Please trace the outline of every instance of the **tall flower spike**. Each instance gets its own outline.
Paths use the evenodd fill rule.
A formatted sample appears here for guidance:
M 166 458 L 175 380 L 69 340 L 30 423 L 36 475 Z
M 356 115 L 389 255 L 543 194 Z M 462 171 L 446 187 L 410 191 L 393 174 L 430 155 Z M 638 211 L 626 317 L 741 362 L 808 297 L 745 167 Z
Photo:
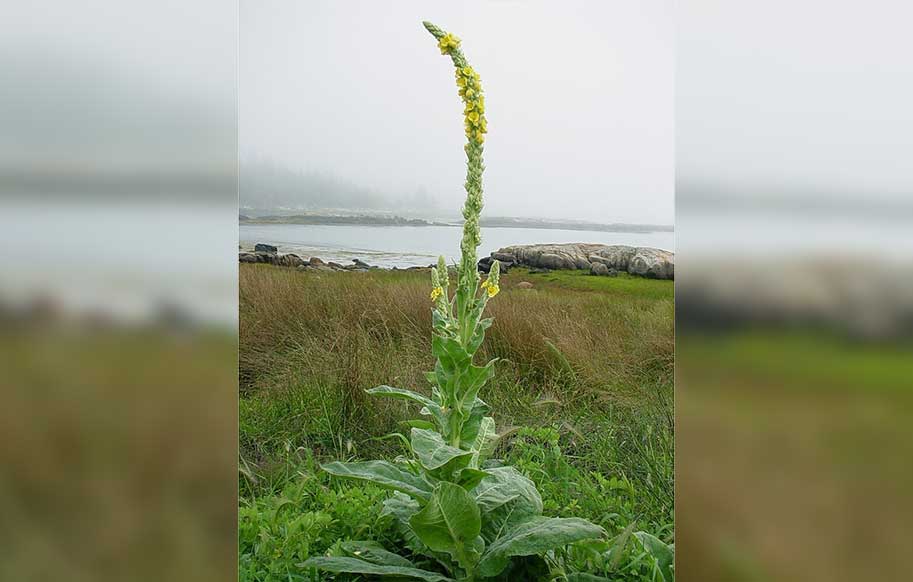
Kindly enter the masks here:
M 483 206 L 482 197 L 482 176 L 484 168 L 482 155 L 487 123 L 484 113 L 485 107 L 480 77 L 476 71 L 469 65 L 458 44 L 454 47 L 448 39 L 451 35 L 429 22 L 423 22 L 425 27 L 438 41 L 443 53 L 450 57 L 455 68 L 456 80 L 464 107 L 464 123 L 467 142 L 464 148 L 467 158 L 467 173 L 465 185 L 467 196 L 462 210 L 464 221 L 461 248 L 462 255 L 459 270 L 456 298 L 456 315 L 459 321 L 467 323 L 476 303 L 479 278 L 477 267 L 477 249 L 481 242 L 479 218 Z M 463 329 L 463 341 L 467 343 L 474 329 Z M 448 50 L 444 51 L 442 44 L 446 44 Z

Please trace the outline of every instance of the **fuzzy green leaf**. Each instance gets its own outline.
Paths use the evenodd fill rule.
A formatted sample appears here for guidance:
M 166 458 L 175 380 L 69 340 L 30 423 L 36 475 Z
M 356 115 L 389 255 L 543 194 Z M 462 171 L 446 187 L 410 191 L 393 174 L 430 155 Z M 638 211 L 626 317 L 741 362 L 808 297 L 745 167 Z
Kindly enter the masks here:
M 459 485 L 468 491 L 471 491 L 486 477 L 491 473 L 477 469 L 477 468 L 468 467 L 463 469 L 460 472 L 457 479 Z
M 643 546 L 644 550 L 654 558 L 656 568 L 664 582 L 673 582 L 674 578 L 674 552 L 672 548 L 654 536 L 646 532 L 636 532 L 634 535 L 638 538 Z
M 493 324 L 493 318 L 480 319 L 468 346 L 468 351 L 471 353 L 475 353 L 482 343 L 485 336 L 485 331 Z
M 401 423 L 411 428 L 418 428 L 430 430 L 436 430 L 436 425 L 430 421 L 418 420 L 406 420 Z
M 345 541 L 340 544 L 341 549 L 352 557 L 356 558 L 380 565 L 408 567 L 415 567 L 410 561 L 403 557 L 388 551 L 376 541 Z
M 421 404 L 426 407 L 432 408 L 435 407 L 439 408 L 439 405 L 431 399 L 425 396 L 410 390 L 384 385 L 365 390 L 367 394 L 378 395 L 411 400 Z
M 472 451 L 472 456 L 469 467 L 478 468 L 481 462 L 491 454 L 497 439 L 497 434 L 495 428 L 495 420 L 491 417 L 484 417 L 481 422 L 478 432 L 474 439 L 470 444 L 470 451 Z
M 478 565 L 479 574 L 490 577 L 497 576 L 508 566 L 511 557 L 535 555 L 581 540 L 601 537 L 605 533 L 602 528 L 580 518 L 548 518 L 539 516 L 521 523 L 503 534 L 489 545 Z
M 472 568 L 479 558 L 480 549 L 483 543 L 479 537 L 481 522 L 479 508 L 468 492 L 457 484 L 442 482 L 435 487 L 433 495 L 424 508 L 410 519 L 410 525 L 420 540 L 433 550 L 450 554 L 464 568 Z
M 515 518 L 537 516 L 542 513 L 543 505 L 542 500 L 533 482 L 523 475 L 512 466 L 486 468 L 488 475 L 473 492 L 476 501 L 487 518 L 495 518 L 495 515 L 488 515 L 508 503 L 517 506 L 518 512 Z
M 473 443 L 476 438 L 483 419 L 491 409 L 485 402 L 476 397 L 472 408 L 468 417 L 464 420 L 461 432 L 460 439 L 461 443 Z
M 350 557 L 312 557 L 300 565 L 304 567 L 314 567 L 328 572 L 372 575 L 381 576 L 396 576 L 424 580 L 428 582 L 451 582 L 452 579 L 433 572 L 411 567 L 384 565 L 375 564 L 364 560 Z
M 430 484 L 422 478 L 406 471 L 386 461 L 366 461 L 349 463 L 333 462 L 321 465 L 322 469 L 330 474 L 338 477 L 372 482 L 381 487 L 405 493 L 424 501 L 428 500 L 431 496 L 432 488 Z
M 427 471 L 435 471 L 445 478 L 466 467 L 470 463 L 473 453 L 448 445 L 437 431 L 417 428 L 411 428 L 411 443 L 413 451 L 421 464 Z
M 462 370 L 471 360 L 471 356 L 460 343 L 457 339 L 449 337 L 445 337 L 435 334 L 432 339 L 432 352 L 434 356 L 438 358 L 447 371 Z
M 457 387 L 455 391 L 456 401 L 456 406 L 463 412 L 466 417 L 470 415 L 480 389 L 494 374 L 494 363 L 498 360 L 491 360 L 484 366 L 480 366 L 470 365 L 462 371 L 457 380 Z

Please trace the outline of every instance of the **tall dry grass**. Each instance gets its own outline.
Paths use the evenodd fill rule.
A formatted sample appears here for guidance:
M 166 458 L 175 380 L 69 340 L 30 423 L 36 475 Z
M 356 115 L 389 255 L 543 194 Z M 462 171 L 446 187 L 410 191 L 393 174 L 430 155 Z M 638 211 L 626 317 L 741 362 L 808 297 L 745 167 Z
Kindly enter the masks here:
M 416 414 L 405 402 L 366 397 L 364 389 L 383 383 L 428 392 L 424 372 L 432 368 L 429 284 L 427 272 L 314 273 L 257 265 L 240 266 L 240 368 L 242 397 L 242 452 L 256 459 L 287 443 L 323 449 L 338 455 L 357 454 L 375 438 L 396 429 L 398 421 Z M 670 282 L 666 282 L 588 278 L 585 286 L 565 284 L 562 278 L 514 273 L 505 276 L 501 294 L 489 306 L 495 320 L 479 358 L 500 357 L 495 380 L 483 390 L 482 397 L 495 407 L 500 425 L 558 423 L 579 435 L 623 409 L 661 414 L 671 431 L 671 397 L 674 330 Z M 515 287 L 520 279 L 534 281 L 534 289 L 526 290 Z M 657 283 L 668 283 L 665 297 L 655 293 Z

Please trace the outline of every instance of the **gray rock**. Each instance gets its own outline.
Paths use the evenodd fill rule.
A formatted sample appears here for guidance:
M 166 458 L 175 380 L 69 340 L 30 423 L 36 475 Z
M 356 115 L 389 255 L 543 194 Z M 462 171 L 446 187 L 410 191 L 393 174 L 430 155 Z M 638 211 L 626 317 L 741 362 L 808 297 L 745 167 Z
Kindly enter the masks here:
M 258 261 L 256 254 L 247 252 L 240 252 L 239 255 L 239 261 L 245 263 L 257 263 Z
M 310 266 L 317 266 L 324 265 L 324 262 L 318 257 L 310 257 L 309 262 Z
M 609 271 L 609 267 L 601 262 L 591 262 L 590 274 L 603 276 L 608 275 Z
M 276 264 L 283 266 L 295 268 L 303 264 L 304 262 L 301 257 L 292 253 L 288 253 L 290 254 L 280 255 L 277 259 Z
M 490 262 L 494 257 L 533 269 L 584 269 L 592 272 L 594 262 L 603 265 L 610 271 L 613 270 L 651 278 L 674 279 L 674 254 L 668 251 L 652 248 L 621 245 L 605 245 L 589 243 L 570 243 L 568 244 L 518 245 L 499 249 L 483 260 Z
M 577 269 L 577 262 L 572 258 L 565 254 L 552 253 L 548 252 L 545 252 L 540 254 L 537 260 L 536 266 L 538 266 L 550 269 Z
M 274 254 L 278 252 L 278 248 L 275 246 L 263 243 L 257 243 L 254 248 L 255 252 L 261 252 L 270 253 Z
M 363 261 L 357 258 L 351 260 L 353 261 L 353 262 L 356 266 L 365 268 L 366 269 L 371 268 L 371 265 L 370 265 Z

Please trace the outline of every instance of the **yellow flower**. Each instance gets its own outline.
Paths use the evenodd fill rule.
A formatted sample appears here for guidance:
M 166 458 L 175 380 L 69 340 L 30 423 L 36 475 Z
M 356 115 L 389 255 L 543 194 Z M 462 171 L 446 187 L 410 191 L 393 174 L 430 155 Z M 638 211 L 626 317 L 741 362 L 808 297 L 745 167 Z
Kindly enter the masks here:
M 469 78 L 473 78 L 476 74 L 474 70 L 470 66 L 466 66 L 461 69 L 461 73 L 465 76 Z
M 466 87 L 467 80 L 463 77 L 458 76 L 457 81 L 456 81 L 458 86 L 461 87 Z
M 479 132 L 480 130 L 483 134 L 487 132 L 487 119 L 483 116 L 480 121 L 479 128 Z
M 442 54 L 448 54 L 454 49 L 458 48 L 461 42 L 459 38 L 448 32 L 445 36 L 440 39 L 438 45 L 440 49 Z
M 499 286 L 497 285 L 489 285 L 487 288 L 487 293 L 489 298 L 493 298 L 495 296 L 499 293 Z
M 478 125 L 479 119 L 480 118 L 479 113 L 475 111 L 470 111 L 466 116 L 469 121 L 474 125 Z
M 481 283 L 481 288 L 485 289 L 490 283 L 487 279 Z
M 478 130 L 475 134 L 475 138 L 479 143 L 483 143 L 485 139 L 484 136 L 483 132 L 479 131 Z
M 438 299 L 443 293 L 443 291 L 442 287 L 438 286 L 432 289 L 430 296 L 431 300 L 434 301 Z
M 476 105 L 476 109 L 480 111 L 480 112 L 484 112 L 485 105 L 484 104 L 484 96 L 479 95 Z

